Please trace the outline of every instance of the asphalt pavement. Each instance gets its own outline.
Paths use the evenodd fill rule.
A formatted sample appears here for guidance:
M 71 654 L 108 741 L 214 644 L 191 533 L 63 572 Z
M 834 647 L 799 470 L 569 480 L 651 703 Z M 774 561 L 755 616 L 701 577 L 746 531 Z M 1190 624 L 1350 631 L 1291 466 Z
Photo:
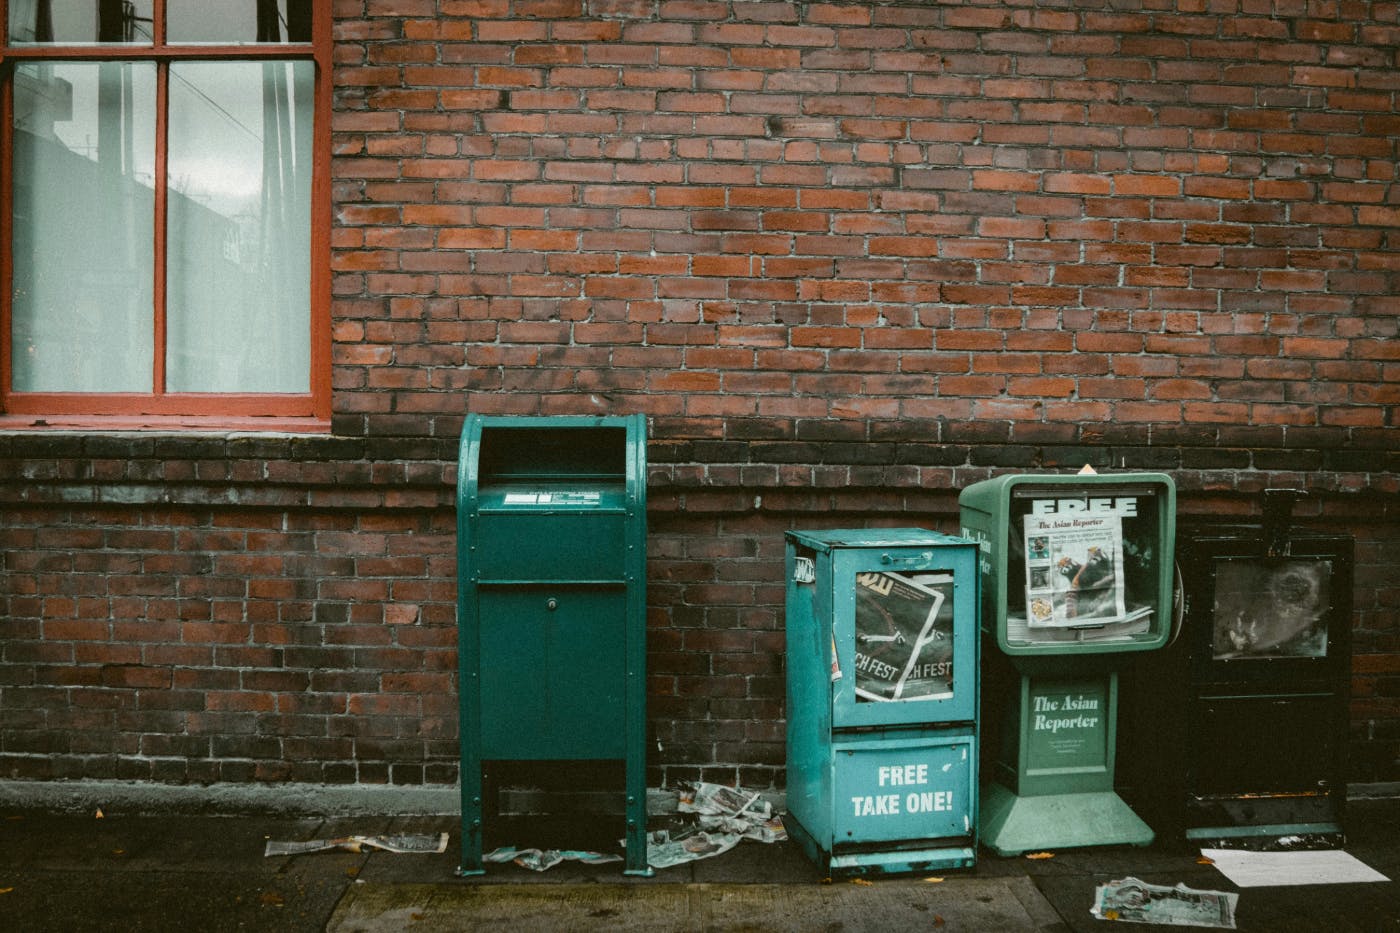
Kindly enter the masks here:
M 470 880 L 456 877 L 458 828 L 455 816 L 303 818 L 280 815 L 206 815 L 105 812 L 63 813 L 14 808 L 0 813 L 0 931 L 355 931 L 749 931 L 1040 931 L 1046 933 L 1101 931 L 1107 922 L 1090 915 L 1096 885 L 1130 875 L 1152 883 L 1240 893 L 1236 928 L 1257 933 L 1400 933 L 1400 881 L 1238 888 L 1186 842 L 1165 837 L 1146 847 L 1094 847 L 1045 853 L 1039 858 L 1002 858 L 984 850 L 974 870 L 859 880 L 827 880 L 793 843 L 743 842 L 726 854 L 658 871 L 653 878 L 624 877 L 618 863 L 591 867 L 570 861 L 540 873 L 506 863 Z M 1400 879 L 1400 798 L 1350 802 L 1346 851 L 1391 879 Z M 449 833 L 449 847 L 442 854 L 332 851 L 265 858 L 266 843 L 360 835 Z M 501 820 L 488 843 L 540 848 L 567 844 L 551 821 Z M 1129 930 L 1181 930 L 1177 927 L 1114 925 Z

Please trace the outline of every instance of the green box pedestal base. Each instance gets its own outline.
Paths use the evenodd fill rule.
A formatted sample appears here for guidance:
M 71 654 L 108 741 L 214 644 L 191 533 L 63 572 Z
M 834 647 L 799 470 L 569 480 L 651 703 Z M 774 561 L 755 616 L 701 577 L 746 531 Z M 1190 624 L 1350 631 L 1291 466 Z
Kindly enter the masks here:
M 1146 846 L 1154 840 L 1154 832 L 1113 791 L 1083 792 L 1019 797 L 1000 784 L 988 784 L 982 790 L 980 833 L 983 844 L 1001 856 L 1015 856 L 1030 851 L 1119 844 Z

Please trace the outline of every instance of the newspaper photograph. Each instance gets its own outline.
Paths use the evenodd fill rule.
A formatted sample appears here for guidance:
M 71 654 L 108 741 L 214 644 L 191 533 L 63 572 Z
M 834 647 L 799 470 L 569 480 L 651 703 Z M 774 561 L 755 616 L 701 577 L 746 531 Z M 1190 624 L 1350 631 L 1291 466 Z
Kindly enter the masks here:
M 1110 624 L 1125 621 L 1122 519 L 1117 514 L 1084 515 L 1028 515 L 1024 518 L 1027 622 L 1032 627 L 1067 627 Z
M 1174 887 L 1151 884 L 1129 877 L 1097 886 L 1091 915 L 1103 920 L 1228 929 L 1236 929 L 1235 913 L 1239 894 L 1234 893 L 1191 889 L 1179 884 Z
M 855 575 L 855 690 L 858 701 L 887 702 L 939 698 L 953 695 L 953 576 L 943 573 L 904 575 L 887 572 L 868 572 Z

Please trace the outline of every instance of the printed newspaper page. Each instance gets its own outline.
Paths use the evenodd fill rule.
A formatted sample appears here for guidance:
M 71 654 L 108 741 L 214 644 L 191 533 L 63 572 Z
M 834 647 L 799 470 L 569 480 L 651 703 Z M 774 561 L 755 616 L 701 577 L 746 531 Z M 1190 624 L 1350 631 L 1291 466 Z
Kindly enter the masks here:
M 1180 884 L 1174 887 L 1150 884 L 1132 877 L 1097 885 L 1091 915 L 1103 920 L 1227 929 L 1236 929 L 1235 914 L 1239 895 L 1235 893 L 1190 889 Z
M 1026 592 L 1027 620 L 1031 627 L 1068 627 L 1109 624 L 1123 621 L 1126 614 L 1124 593 L 1122 520 L 1120 515 L 1079 513 L 1063 515 L 1029 515 L 1025 516 Z
M 946 574 L 903 575 L 885 572 L 856 573 L 855 648 L 855 690 L 858 701 L 898 701 L 949 697 L 953 691 L 953 576 Z

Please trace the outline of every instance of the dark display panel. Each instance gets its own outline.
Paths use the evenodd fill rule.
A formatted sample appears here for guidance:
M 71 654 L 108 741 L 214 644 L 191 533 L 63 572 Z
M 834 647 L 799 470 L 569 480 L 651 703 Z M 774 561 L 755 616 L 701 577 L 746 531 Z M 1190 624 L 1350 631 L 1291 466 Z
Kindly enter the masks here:
M 1239 559 L 1220 560 L 1216 566 L 1211 653 L 1214 659 L 1294 657 L 1323 658 L 1328 655 L 1328 613 L 1331 606 L 1332 562 L 1324 559 Z

